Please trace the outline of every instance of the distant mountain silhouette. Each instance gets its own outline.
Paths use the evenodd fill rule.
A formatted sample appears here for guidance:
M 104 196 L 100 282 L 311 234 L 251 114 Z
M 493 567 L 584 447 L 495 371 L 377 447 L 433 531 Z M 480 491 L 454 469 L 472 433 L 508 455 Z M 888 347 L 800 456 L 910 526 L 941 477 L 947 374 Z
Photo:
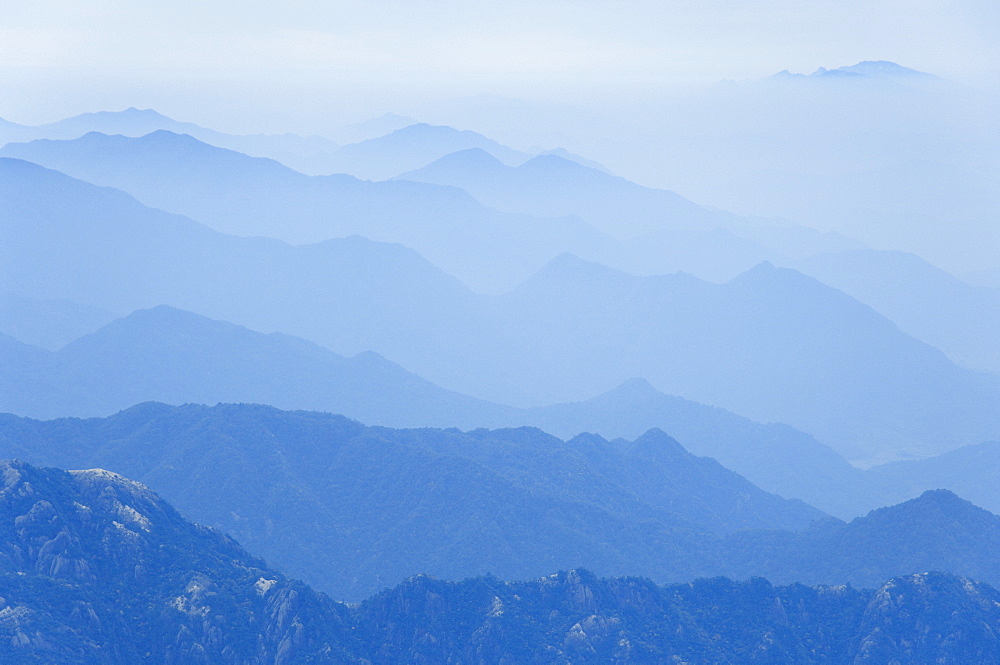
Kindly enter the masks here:
M 898 498 L 908 498 L 929 487 L 941 487 L 953 490 L 976 504 L 996 513 L 1000 513 L 1000 491 L 996 479 L 1000 473 L 1000 441 L 990 441 L 957 449 L 929 459 L 897 462 L 873 467 L 866 472 L 873 482 L 888 489 L 894 489 Z
M 344 414 L 371 425 L 461 427 L 536 426 L 567 439 L 583 432 L 634 439 L 652 428 L 663 428 L 697 454 L 713 457 L 770 491 L 805 500 L 839 516 L 850 517 L 880 503 L 859 484 L 859 473 L 837 454 L 805 434 L 785 425 L 762 425 L 720 409 L 660 393 L 642 379 L 634 379 L 605 394 L 583 402 L 520 410 L 444 390 L 370 351 L 348 359 L 298 338 L 277 334 L 267 335 L 165 306 L 134 313 L 72 343 L 58 353 L 48 353 L 10 341 L 0 373 L 0 380 L 18 388 L 0 393 L 0 410 L 38 418 L 106 416 L 142 401 L 181 403 L 255 402 L 293 409 L 312 409 Z
M 516 167 L 507 166 L 485 151 L 473 148 L 448 155 L 419 169 L 403 174 L 398 178 L 460 187 L 487 205 L 501 210 L 544 216 L 574 215 L 625 243 L 616 256 L 604 259 L 633 272 L 654 273 L 680 269 L 713 279 L 727 279 L 761 261 L 778 257 L 799 257 L 819 252 L 861 247 L 860 243 L 832 234 L 823 234 L 807 228 L 752 219 L 701 207 L 671 191 L 648 188 L 553 154 L 537 156 Z
M 379 241 L 400 242 L 421 252 L 437 265 L 475 287 L 496 291 L 511 287 L 561 251 L 573 251 L 589 255 L 601 253 L 611 240 L 586 224 L 570 217 L 547 219 L 494 211 L 456 188 L 409 182 L 370 183 L 346 175 L 309 177 L 275 162 L 217 148 L 183 135 L 160 131 L 138 138 L 92 133 L 73 141 L 40 141 L 5 146 L 0 154 L 22 158 L 100 185 L 125 190 L 147 205 L 192 217 L 218 230 L 243 236 L 262 235 L 295 243 L 314 242 L 355 234 Z
M 913 254 L 873 250 L 852 250 L 830 254 L 821 254 L 790 263 L 791 266 L 845 292 L 876 310 L 899 325 L 902 330 L 940 349 L 961 365 L 980 370 L 1000 372 L 1000 289 L 972 286 L 933 266 Z
M 14 382 L 21 377 L 30 377 L 35 390 L 23 389 L 0 396 L 0 410 L 38 417 L 107 415 L 141 402 L 154 400 L 172 403 L 257 402 L 285 408 L 322 410 L 348 414 L 368 422 L 389 425 L 436 425 L 514 421 L 515 410 L 446 391 L 370 351 L 346 358 L 299 338 L 275 333 L 267 335 L 165 306 L 137 311 L 71 343 L 57 353 L 41 354 L 36 349 L 9 352 L 35 368 L 19 365 L 15 374 L 6 366 L 0 375 Z
M 334 135 L 335 139 L 342 144 L 350 144 L 380 137 L 418 123 L 414 118 L 390 112 L 377 117 L 343 126 L 337 129 Z
M 646 188 L 626 180 L 552 154 L 534 157 L 517 166 L 510 166 L 482 148 L 471 148 L 446 155 L 416 170 L 404 173 L 398 178 L 461 187 L 487 205 L 500 209 L 546 216 L 578 215 L 609 234 L 628 237 L 663 229 L 704 229 L 735 221 L 736 216 L 708 211 L 672 192 Z
M 687 578 L 701 566 L 691 554 L 706 539 L 742 528 L 803 528 L 823 513 L 804 504 L 766 493 L 711 459 L 694 457 L 663 432 L 652 431 L 633 442 L 609 442 L 593 435 L 566 442 L 531 428 L 471 431 L 370 428 L 336 415 L 284 411 L 259 405 L 169 406 L 148 402 L 106 419 L 37 421 L 6 416 L 0 419 L 0 453 L 40 464 L 107 468 L 141 480 L 197 521 L 225 530 L 281 568 L 341 598 L 357 599 L 418 572 L 461 577 L 492 571 L 508 577 L 529 577 L 578 563 L 609 572 L 647 573 L 662 579 Z
M 67 300 L 43 300 L 18 297 L 11 294 L 0 294 L 0 333 L 8 334 L 27 344 L 51 350 L 56 350 L 83 335 L 95 331 L 115 318 L 113 313 L 99 308 L 86 306 Z
M 850 518 L 884 502 L 885 495 L 866 481 L 864 474 L 831 449 L 808 435 L 787 425 L 775 423 L 761 424 L 727 411 L 659 392 L 644 379 L 631 379 L 611 391 L 588 400 L 527 409 L 520 416 L 523 422 L 563 437 L 569 437 L 578 432 L 591 432 L 610 437 L 634 438 L 650 427 L 661 427 L 695 454 L 711 457 L 744 476 L 759 486 L 783 496 L 798 498 L 838 517 Z
M 933 454 L 998 436 L 997 380 L 960 369 L 939 352 L 901 333 L 893 324 L 851 298 L 795 271 L 763 265 L 724 285 L 713 284 L 685 275 L 636 277 L 564 255 L 514 291 L 499 297 L 477 296 L 406 248 L 351 238 L 296 248 L 268 239 L 237 238 L 216 233 L 188 219 L 145 208 L 122 193 L 93 186 L 27 163 L 4 159 L 0 181 L 2 276 L 9 291 L 22 297 L 69 300 L 119 313 L 164 303 L 264 331 L 280 331 L 310 339 L 346 356 L 371 349 L 442 387 L 492 401 L 528 406 L 585 399 L 641 375 L 662 391 L 722 407 L 759 421 L 784 422 L 808 432 L 851 458 L 881 459 Z
M 11 294 L 38 299 L 65 299 L 115 312 L 128 312 L 165 303 L 266 331 L 279 330 L 293 334 L 325 332 L 313 338 L 347 356 L 378 347 L 384 355 L 415 346 L 426 351 L 452 342 L 436 328 L 443 323 L 458 332 L 460 320 L 474 296 L 463 285 L 402 246 L 378 243 L 355 237 L 301 247 L 263 238 L 238 238 L 217 233 L 186 218 L 149 209 L 119 191 L 97 187 L 25 162 L 0 158 L 0 206 L 6 213 L 0 217 L 0 277 Z
M 295 243 L 316 241 L 351 234 L 408 245 L 474 287 L 496 292 L 508 289 L 560 252 L 567 251 L 632 272 L 647 274 L 684 270 L 722 282 L 764 260 L 781 262 L 793 257 L 862 246 L 839 236 L 748 219 L 700 207 L 671 192 L 646 188 L 554 155 L 538 156 L 515 168 L 505 166 L 486 151 L 475 147 L 438 161 L 457 177 L 441 177 L 439 183 L 396 180 L 385 183 L 362 182 L 346 176 L 308 177 L 277 164 L 214 148 L 186 136 L 162 131 L 138 138 L 90 134 L 74 140 L 5 145 L 0 154 L 25 159 L 100 185 L 121 188 L 148 205 L 191 217 L 223 232 L 274 237 Z M 427 128 L 432 138 L 442 128 Z
M 761 575 L 777 581 L 795 580 L 806 584 L 847 582 L 862 587 L 876 586 L 899 571 L 947 571 L 985 581 L 997 581 L 1000 571 L 997 553 L 1000 549 L 1000 517 L 973 505 L 947 490 L 934 490 L 901 504 L 876 510 L 845 525 L 820 523 L 800 534 L 779 534 L 743 533 L 731 537 L 721 556 L 723 561 L 743 561 L 744 568 L 722 565 L 723 574 L 735 576 Z
M 476 132 L 457 130 L 451 127 L 416 123 L 385 135 L 341 147 L 334 155 L 331 163 L 334 167 L 333 173 L 347 173 L 363 179 L 384 180 L 426 164 L 452 152 L 473 148 L 482 149 L 505 163 L 516 164 L 529 159 L 531 155 L 504 146 Z
M 778 73 L 772 78 L 803 78 L 827 80 L 845 79 L 849 80 L 874 79 L 882 79 L 894 81 L 936 81 L 941 79 L 935 75 L 902 66 L 890 61 L 878 60 L 876 61 L 863 61 L 853 65 L 839 67 L 832 69 L 820 67 L 809 75 L 793 74 L 786 70 Z
M 491 385 L 498 387 L 534 375 L 536 394 L 548 394 L 548 402 L 583 398 L 559 390 L 568 384 L 596 394 L 600 383 L 619 382 L 640 374 L 662 391 L 722 407 L 760 421 L 782 421 L 809 432 L 847 456 L 858 455 L 852 444 L 865 449 L 930 454 L 963 444 L 990 439 L 998 424 L 990 413 L 1000 395 L 997 379 L 964 371 L 948 361 L 940 352 L 901 333 L 893 324 L 846 295 L 798 272 L 763 264 L 725 284 L 715 285 L 682 275 L 636 277 L 568 257 L 561 257 L 515 290 L 495 300 L 496 321 L 518 320 L 521 328 L 513 340 L 533 340 L 503 362 L 480 371 L 496 377 Z M 508 402 L 496 392 L 487 395 L 474 386 L 457 384 L 409 365 L 432 380 L 469 393 Z M 474 366 L 478 360 L 470 353 L 464 364 Z M 968 415 L 952 422 L 952 416 L 962 410 Z
M 251 155 L 276 159 L 294 168 L 308 164 L 336 150 L 338 146 L 331 141 L 317 136 L 304 137 L 289 133 L 277 135 L 238 135 L 228 134 L 205 128 L 193 123 L 177 121 L 150 109 L 137 109 L 133 107 L 120 111 L 105 111 L 82 114 L 44 125 L 7 128 L 0 125 L 0 144 L 16 141 L 30 141 L 38 139 L 69 140 L 78 138 L 92 132 L 133 137 L 138 137 L 160 130 L 189 135 L 214 146 L 235 150 Z

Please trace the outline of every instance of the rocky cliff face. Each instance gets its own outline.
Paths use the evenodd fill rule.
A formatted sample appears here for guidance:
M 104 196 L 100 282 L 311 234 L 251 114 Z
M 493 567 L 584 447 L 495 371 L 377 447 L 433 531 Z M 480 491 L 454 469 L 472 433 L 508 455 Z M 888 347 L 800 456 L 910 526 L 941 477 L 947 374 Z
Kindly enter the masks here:
M 190 523 L 143 485 L 104 470 L 72 471 L 34 468 L 16 461 L 0 465 L 0 653 L 8 649 L 13 662 L 106 663 L 265 663 L 336 662 L 334 645 L 344 641 L 336 635 L 345 610 L 297 582 L 287 580 L 219 533 Z
M 601 579 L 584 570 L 572 570 L 521 583 L 486 576 L 452 583 L 421 575 L 353 607 L 337 604 L 300 583 L 286 579 L 218 532 L 186 522 L 176 511 L 141 484 L 103 470 L 73 471 L 35 468 L 19 462 L 0 462 L 0 663 L 227 665 L 334 663 L 394 664 L 655 663 L 832 665 L 1000 663 L 1000 593 L 987 585 L 936 572 L 897 578 L 874 591 L 842 586 L 773 586 L 761 577 L 738 583 L 722 577 L 663 587 L 641 578 Z

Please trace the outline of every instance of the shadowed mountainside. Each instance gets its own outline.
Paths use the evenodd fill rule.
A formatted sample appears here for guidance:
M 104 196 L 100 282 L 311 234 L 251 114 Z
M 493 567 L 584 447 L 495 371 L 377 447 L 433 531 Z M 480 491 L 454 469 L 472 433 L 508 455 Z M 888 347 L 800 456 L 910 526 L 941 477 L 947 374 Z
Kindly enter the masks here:
M 694 457 L 663 432 L 654 429 L 631 442 L 583 434 L 566 442 L 531 428 L 474 431 L 370 428 L 338 416 L 251 405 L 182 406 L 143 404 L 106 419 L 37 421 L 6 416 L 0 419 L 0 453 L 39 463 L 102 467 L 138 477 L 197 520 L 230 533 L 285 571 L 341 598 L 360 598 L 420 571 L 455 578 L 491 571 L 505 578 L 529 578 L 540 571 L 586 565 L 607 574 L 639 573 L 667 583 L 706 575 L 769 576 L 779 581 L 876 586 L 895 576 L 937 569 L 991 582 L 1000 581 L 1000 518 L 943 490 L 930 491 L 913 500 L 843 523 L 803 504 L 765 493 L 711 459 Z
M 757 661 L 793 665 L 892 662 L 907 665 L 930 662 L 995 663 L 1000 657 L 1000 646 L 992 628 L 1000 621 L 1000 594 L 987 585 L 944 574 L 920 574 L 893 579 L 874 592 L 843 587 L 774 586 L 759 578 L 744 582 L 715 579 L 662 587 L 640 578 L 599 579 L 585 570 L 571 570 L 524 582 L 505 582 L 491 576 L 450 583 L 420 575 L 352 607 L 337 604 L 272 570 L 221 535 L 183 520 L 171 507 L 140 484 L 103 470 L 65 472 L 3 461 L 0 495 L 0 537 L 13 555 L 0 559 L 0 602 L 5 619 L 0 625 L 10 662 L 121 665 L 147 661 L 190 665 L 207 662 L 288 665 L 295 663 L 504 662 L 642 663 L 680 660 L 716 664 Z
M 106 419 L 35 421 L 4 416 L 1 454 L 41 464 L 108 468 L 144 481 L 195 519 L 224 530 L 287 571 L 339 597 L 359 598 L 420 571 L 457 578 L 491 571 L 509 577 L 528 577 L 558 568 L 585 565 L 610 574 L 644 569 L 661 579 L 684 579 L 695 570 L 690 553 L 706 536 L 744 528 L 803 528 L 823 513 L 800 502 L 765 493 L 711 459 L 694 457 L 663 432 L 653 430 L 632 442 L 585 435 L 566 442 L 531 428 L 499 430 L 396 430 L 366 427 L 343 417 L 249 405 L 183 406 L 144 404 Z

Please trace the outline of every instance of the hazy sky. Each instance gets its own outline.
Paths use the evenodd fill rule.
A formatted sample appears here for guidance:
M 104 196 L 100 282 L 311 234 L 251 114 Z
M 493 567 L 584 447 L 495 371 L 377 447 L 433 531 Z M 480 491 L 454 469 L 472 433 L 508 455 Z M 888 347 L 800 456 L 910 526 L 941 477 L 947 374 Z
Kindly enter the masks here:
M 354 1 L 217 2 L 212 0 L 4 0 L 0 5 L 0 81 L 7 92 L 0 101 L 0 118 L 32 124 L 90 110 L 151 106 L 172 115 L 234 131 L 322 130 L 326 123 L 393 110 L 434 98 L 485 93 L 577 104 L 623 92 L 648 91 L 676 84 L 762 77 L 782 69 L 805 71 L 881 58 L 982 86 L 1000 78 L 1000 4 L 994 0 L 757 0 L 618 0 L 559 0 L 358 2 Z

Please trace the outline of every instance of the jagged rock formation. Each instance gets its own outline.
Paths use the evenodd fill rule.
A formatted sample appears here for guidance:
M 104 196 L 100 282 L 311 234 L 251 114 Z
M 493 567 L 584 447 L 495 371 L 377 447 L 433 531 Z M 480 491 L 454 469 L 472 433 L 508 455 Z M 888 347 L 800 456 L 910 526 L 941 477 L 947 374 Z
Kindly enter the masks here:
M 1000 663 L 1000 593 L 987 585 L 935 572 L 896 578 L 875 591 L 841 587 L 774 586 L 759 577 L 743 583 L 719 578 L 661 587 L 641 578 L 600 579 L 585 570 L 572 570 L 525 582 L 506 582 L 490 576 L 451 583 L 420 575 L 353 607 L 336 604 L 302 584 L 287 580 L 219 533 L 189 523 L 143 485 L 104 470 L 68 471 L 35 468 L 20 462 L 0 462 L 0 663 L 119 664 L 149 663 L 194 664 L 403 663 L 701 663 L 845 664 Z
M 0 663 L 194 663 L 267 663 L 338 662 L 343 639 L 338 632 L 344 609 L 300 583 L 283 578 L 219 532 L 186 522 L 176 511 L 141 484 L 105 470 L 71 471 L 35 468 L 19 462 L 3 462 L 0 473 Z

